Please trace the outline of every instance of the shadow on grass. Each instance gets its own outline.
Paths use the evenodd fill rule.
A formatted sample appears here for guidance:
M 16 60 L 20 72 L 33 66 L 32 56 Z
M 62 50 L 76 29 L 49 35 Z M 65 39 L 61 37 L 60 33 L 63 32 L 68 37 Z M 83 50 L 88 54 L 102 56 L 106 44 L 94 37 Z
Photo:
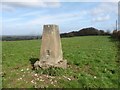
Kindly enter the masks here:
M 31 64 L 32 68 L 32 70 L 35 70 L 34 63 L 40 59 L 37 58 L 30 58 L 29 60 Z

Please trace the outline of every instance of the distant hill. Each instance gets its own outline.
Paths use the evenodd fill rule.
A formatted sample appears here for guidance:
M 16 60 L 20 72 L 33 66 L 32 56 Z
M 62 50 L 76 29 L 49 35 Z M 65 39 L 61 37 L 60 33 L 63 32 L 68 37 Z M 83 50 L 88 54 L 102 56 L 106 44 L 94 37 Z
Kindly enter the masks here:
M 99 30 L 95 28 L 91 27 L 87 28 L 84 28 L 78 31 L 74 31 L 66 33 L 63 33 L 59 35 L 62 37 L 68 37 L 81 36 L 86 36 L 93 35 L 91 36 L 96 35 L 111 35 L 107 32 L 104 32 L 104 30 Z M 24 40 L 30 40 L 37 39 L 41 39 L 41 36 L 2 36 L 2 41 L 11 41 Z
M 110 33 L 106 32 L 103 31 L 105 30 L 99 30 L 95 28 L 91 27 L 87 28 L 84 28 L 78 31 L 74 31 L 67 33 L 63 33 L 62 32 L 61 37 L 69 37 L 78 36 L 82 36 L 95 35 L 110 35 Z

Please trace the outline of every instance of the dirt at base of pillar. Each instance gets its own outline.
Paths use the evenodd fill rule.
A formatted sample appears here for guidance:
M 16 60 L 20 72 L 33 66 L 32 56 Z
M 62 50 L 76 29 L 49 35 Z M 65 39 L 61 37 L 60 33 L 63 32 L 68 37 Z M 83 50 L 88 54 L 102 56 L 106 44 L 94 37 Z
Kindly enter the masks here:
M 36 61 L 34 65 L 35 69 L 44 68 L 42 69 L 47 69 L 51 67 L 57 67 L 65 69 L 67 68 L 67 60 L 62 60 L 60 61 L 56 64 L 46 63 L 48 62 L 42 61 Z

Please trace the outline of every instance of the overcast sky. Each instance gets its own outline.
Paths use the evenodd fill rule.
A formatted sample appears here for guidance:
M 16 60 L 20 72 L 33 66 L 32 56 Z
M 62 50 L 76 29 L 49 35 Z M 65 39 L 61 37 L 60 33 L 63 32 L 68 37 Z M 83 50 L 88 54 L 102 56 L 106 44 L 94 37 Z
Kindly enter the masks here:
M 43 26 L 45 24 L 55 24 L 59 25 L 60 31 L 61 33 L 64 32 L 76 31 L 87 27 L 94 27 L 98 29 L 109 30 L 113 31 L 111 30 L 115 29 L 115 24 L 117 18 L 118 20 L 118 5 L 117 1 L 119 0 L 107 0 L 107 2 L 103 2 L 103 0 L 96 0 L 101 2 L 96 2 L 93 0 L 94 2 L 88 2 L 89 0 L 79 2 L 78 0 L 74 0 L 74 2 L 65 2 L 62 0 L 49 0 L 49 2 L 42 2 L 47 0 L 3 0 L 1 4 L 2 6 L 0 12 L 0 20 L 1 18 L 0 25 L 0 29 L 2 26 L 2 34 L 5 35 L 38 35 L 42 34 Z

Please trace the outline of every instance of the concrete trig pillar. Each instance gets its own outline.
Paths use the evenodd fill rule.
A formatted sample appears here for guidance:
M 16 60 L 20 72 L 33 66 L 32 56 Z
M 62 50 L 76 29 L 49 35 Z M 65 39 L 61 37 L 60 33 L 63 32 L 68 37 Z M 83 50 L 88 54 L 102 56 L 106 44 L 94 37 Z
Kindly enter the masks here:
M 65 60 L 63 60 L 63 56 L 60 37 L 59 31 L 59 27 L 56 25 L 44 25 L 43 29 L 42 40 L 40 55 L 40 60 L 35 63 L 35 66 L 38 66 L 42 68 L 47 68 L 52 66 L 57 67 L 66 68 L 67 66 L 67 61 Z

